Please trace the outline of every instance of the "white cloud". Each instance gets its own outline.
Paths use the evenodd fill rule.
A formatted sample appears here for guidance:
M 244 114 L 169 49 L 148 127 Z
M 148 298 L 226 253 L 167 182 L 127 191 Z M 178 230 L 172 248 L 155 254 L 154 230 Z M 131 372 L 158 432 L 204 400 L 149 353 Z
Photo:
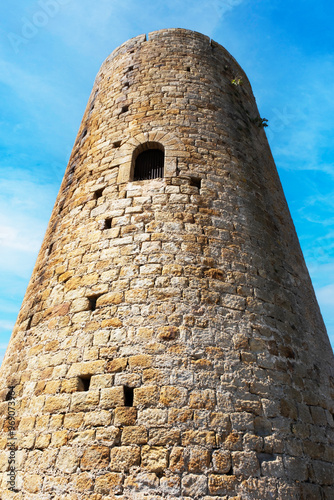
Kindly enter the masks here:
M 334 308 L 334 283 L 323 287 L 316 290 L 316 294 L 320 304 L 323 306 L 330 306 Z
M 0 329 L 12 331 L 13 328 L 15 323 L 10 321 L 2 320 L 0 320 Z M 5 343 L 1 343 L 0 341 L 0 349 L 6 348 L 7 344 Z

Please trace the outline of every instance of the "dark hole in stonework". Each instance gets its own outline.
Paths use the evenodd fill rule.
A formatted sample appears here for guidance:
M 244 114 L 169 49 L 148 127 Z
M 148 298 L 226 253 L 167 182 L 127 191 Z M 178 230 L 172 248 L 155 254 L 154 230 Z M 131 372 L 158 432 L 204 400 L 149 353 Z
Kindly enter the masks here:
M 102 295 L 96 295 L 88 297 L 90 309 L 91 311 L 95 311 L 96 309 L 96 305 L 97 299 Z
M 104 188 L 102 188 L 97 190 L 94 192 L 94 196 L 96 200 L 97 199 L 101 197 L 103 193 Z
M 82 138 L 84 138 L 87 134 L 87 129 L 85 129 L 82 133 Z
M 122 113 L 124 113 L 128 111 L 129 110 L 129 106 L 127 105 L 126 105 L 122 107 L 121 112 Z
M 113 148 L 119 148 L 121 145 L 121 141 L 117 141 L 113 143 Z
M 276 460 L 276 456 L 272 454 L 262 453 L 258 453 L 257 455 L 260 465 L 264 462 L 266 461 L 266 462 L 270 461 L 274 461 Z
M 81 382 L 81 390 L 84 391 L 88 391 L 90 386 L 91 377 L 92 376 L 89 375 L 85 376 L 79 377 L 79 381 Z
M 199 190 L 201 187 L 201 178 L 191 177 L 190 181 L 190 185 L 198 188 Z
M 131 85 L 130 84 L 129 82 L 125 82 L 124 85 L 125 88 L 127 88 Z
M 129 66 L 128 71 L 132 71 L 133 70 L 133 66 Z
M 133 401 L 134 391 L 132 387 L 123 386 L 124 394 L 124 405 L 128 407 L 132 407 L 133 405 Z
M 49 256 L 52 252 L 53 248 L 53 243 L 51 243 L 48 249 L 48 254 Z
M 111 218 L 109 219 L 105 219 L 104 224 L 104 229 L 110 229 L 112 224 L 112 220 Z
M 186 69 L 189 73 L 191 68 L 189 67 L 188 67 Z
M 233 474 L 233 470 L 232 467 L 231 467 L 228 472 L 225 473 L 225 475 L 232 475 Z
M 159 149 L 150 149 L 144 151 L 138 155 L 135 163 L 134 176 L 134 180 L 142 180 L 160 178 L 164 177 L 164 152 Z
M 27 327 L 26 329 L 29 330 L 31 328 L 31 324 L 33 316 L 30 316 L 28 320 Z

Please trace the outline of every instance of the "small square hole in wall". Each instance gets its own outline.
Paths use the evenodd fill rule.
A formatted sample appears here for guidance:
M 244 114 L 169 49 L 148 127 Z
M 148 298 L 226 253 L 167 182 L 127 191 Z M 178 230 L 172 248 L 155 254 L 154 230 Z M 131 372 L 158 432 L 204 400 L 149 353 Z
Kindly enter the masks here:
M 201 178 L 193 177 L 191 177 L 190 181 L 190 185 L 198 188 L 199 190 L 201 187 Z
M 121 145 L 121 141 L 117 141 L 113 143 L 113 148 L 119 148 Z
M 78 391 L 88 391 L 90 386 L 91 379 L 91 375 L 86 375 L 84 376 L 78 377 L 79 381 L 78 387 Z
M 124 406 L 131 407 L 133 406 L 134 393 L 134 389 L 132 387 L 124 386 L 123 385 L 124 395 Z
M 190 72 L 191 68 L 189 67 L 186 68 L 187 72 Z
M 109 219 L 105 219 L 103 229 L 110 229 L 112 226 L 112 218 L 107 218 Z
M 105 188 L 103 188 L 96 190 L 94 193 L 94 198 L 97 199 L 101 197 L 102 197 L 102 196 L 104 189 Z
M 131 67 L 130 65 L 127 71 L 132 71 L 134 67 L 132 64 Z
M 123 106 L 121 109 L 121 113 L 124 113 L 128 111 L 129 110 L 129 106 L 127 105 Z

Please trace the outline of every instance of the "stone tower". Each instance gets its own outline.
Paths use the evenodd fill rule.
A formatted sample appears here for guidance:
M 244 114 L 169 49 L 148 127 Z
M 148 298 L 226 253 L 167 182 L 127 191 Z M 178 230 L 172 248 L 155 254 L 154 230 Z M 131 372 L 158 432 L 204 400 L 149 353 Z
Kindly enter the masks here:
M 333 355 L 247 76 L 230 54 L 222 47 L 202 34 L 180 29 L 168 29 L 133 38 L 114 51 L 99 71 L 1 371 L 1 414 L 3 419 L 0 458 L 2 499 L 112 500 L 236 499 L 333 500 Z M 8 482 L 8 455 L 15 458 L 14 482 Z M 11 432 L 8 411 L 16 416 L 16 430 Z

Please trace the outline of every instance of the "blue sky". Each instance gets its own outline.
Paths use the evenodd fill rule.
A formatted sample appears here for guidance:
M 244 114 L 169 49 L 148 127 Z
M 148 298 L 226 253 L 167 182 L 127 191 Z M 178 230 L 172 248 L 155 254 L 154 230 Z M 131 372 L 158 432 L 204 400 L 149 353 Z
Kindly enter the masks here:
M 226 47 L 242 66 L 251 81 L 261 115 L 270 121 L 266 131 L 330 337 L 334 346 L 334 148 L 332 136 L 334 128 L 334 35 L 332 27 L 334 4 L 329 0 L 297 0 L 290 2 L 275 0 L 193 0 L 154 2 L 135 0 L 112 1 L 70 0 L 18 0 L 0 5 L 0 87 L 1 99 L 0 124 L 0 353 L 2 357 L 20 307 L 88 98 L 97 72 L 102 62 L 115 47 L 134 36 L 163 28 L 180 27 L 200 31 Z

